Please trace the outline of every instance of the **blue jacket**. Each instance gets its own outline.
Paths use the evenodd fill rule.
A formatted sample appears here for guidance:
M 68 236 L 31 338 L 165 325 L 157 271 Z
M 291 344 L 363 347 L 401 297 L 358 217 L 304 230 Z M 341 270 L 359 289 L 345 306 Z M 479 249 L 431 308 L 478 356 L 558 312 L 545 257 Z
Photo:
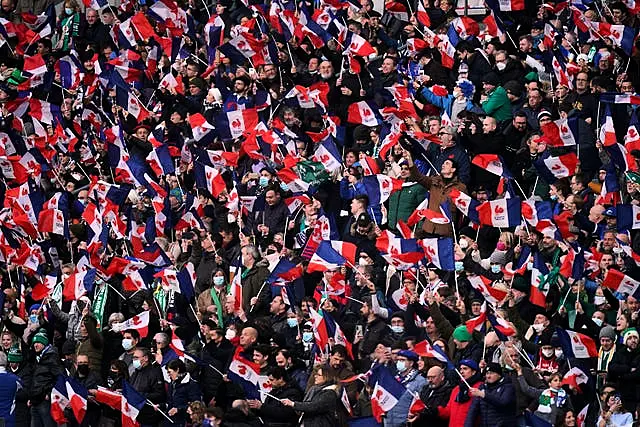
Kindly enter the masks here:
M 406 426 L 409 409 L 415 395 L 419 394 L 422 389 L 427 383 L 426 379 L 420 375 L 419 371 L 414 370 L 405 377 L 400 379 L 406 390 L 397 403 L 386 415 L 384 419 L 384 427 L 397 427 Z
M 187 373 L 182 379 L 175 382 L 170 382 L 168 386 L 167 403 L 168 411 L 172 408 L 178 409 L 177 413 L 171 417 L 174 423 L 172 424 L 165 420 L 165 425 L 184 426 L 187 420 L 187 409 L 190 402 L 198 401 L 202 401 L 202 394 L 199 384 Z
M 445 96 L 439 96 L 434 94 L 430 88 L 424 87 L 421 92 L 421 94 L 425 99 L 429 103 L 445 111 L 450 118 L 452 114 L 452 107 L 454 100 L 454 96 L 450 94 Z M 474 109 L 474 105 L 471 100 L 467 100 L 466 110 L 470 111 Z
M 499 381 L 493 384 L 482 384 L 479 388 L 485 391 L 485 398 L 475 397 L 473 400 L 465 422 L 465 427 L 503 427 L 516 425 L 516 413 L 517 409 L 515 388 L 510 379 L 503 376 Z
M 471 165 L 468 154 L 466 152 L 457 142 L 454 146 L 441 150 L 437 144 L 430 144 L 428 154 L 431 161 L 439 173 L 445 160 L 453 159 L 457 164 L 457 174 L 460 181 L 467 185 L 469 184 L 471 178 L 470 175 Z
M 342 199 L 346 200 L 350 200 L 354 198 L 358 195 L 364 194 L 368 195 L 367 191 L 364 185 L 361 181 L 356 182 L 354 185 L 350 185 L 348 179 L 346 177 L 341 180 L 340 185 L 340 195 Z M 375 220 L 376 224 L 381 224 L 382 220 L 382 212 L 379 204 L 374 206 L 369 205 L 367 208 L 367 212 L 370 216 L 373 215 Z
M 4 372 L 0 372 L 0 418 L 4 420 L 6 427 L 13 427 L 16 425 L 15 414 L 15 400 L 17 392 L 22 386 L 22 382 L 20 378 L 12 373 Z

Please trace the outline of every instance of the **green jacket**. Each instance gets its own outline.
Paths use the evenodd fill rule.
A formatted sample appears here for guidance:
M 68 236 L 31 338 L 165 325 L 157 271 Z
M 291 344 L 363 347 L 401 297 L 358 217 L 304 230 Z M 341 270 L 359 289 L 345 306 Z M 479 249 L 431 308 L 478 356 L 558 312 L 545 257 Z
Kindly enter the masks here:
M 392 230 L 396 228 L 398 220 L 402 220 L 406 222 L 409 217 L 414 211 L 419 204 L 425 200 L 427 190 L 421 184 L 416 184 L 408 187 L 404 187 L 400 190 L 395 192 L 389 197 L 388 214 L 388 227 Z
M 484 111 L 489 115 L 495 118 L 499 122 L 512 119 L 512 107 L 504 87 L 498 86 L 489 94 L 487 100 L 481 104 Z

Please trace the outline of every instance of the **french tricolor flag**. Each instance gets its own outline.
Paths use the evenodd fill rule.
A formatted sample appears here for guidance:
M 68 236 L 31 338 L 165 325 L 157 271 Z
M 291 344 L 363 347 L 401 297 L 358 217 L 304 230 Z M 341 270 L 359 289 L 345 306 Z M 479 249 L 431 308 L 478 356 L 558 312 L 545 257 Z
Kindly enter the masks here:
M 551 122 L 545 123 L 541 128 L 544 137 L 547 137 L 551 143 L 549 144 L 555 147 L 563 147 L 576 146 L 578 139 L 578 125 L 577 118 L 573 118 L 569 119 L 565 118 L 566 119 L 561 119 Z
M 640 105 L 640 95 L 621 94 L 615 93 L 606 93 L 601 95 L 600 100 L 605 103 L 625 104 Z
M 351 264 L 355 265 L 356 261 L 356 257 L 357 247 L 355 244 L 343 241 L 331 240 L 330 243 L 332 248 L 338 253 L 346 259 Z
M 548 155 L 545 159 L 539 159 L 534 162 L 534 165 L 546 181 L 551 183 L 560 178 L 568 177 L 574 175 L 577 167 L 578 159 L 576 153 L 571 152 L 557 157 Z
M 312 157 L 312 160 L 321 162 L 326 169 L 331 173 L 342 167 L 342 163 L 340 154 L 332 138 L 328 137 L 318 144 L 315 152 Z
M 562 382 L 563 385 L 568 385 L 571 389 L 575 389 L 578 393 L 582 393 L 582 385 L 587 384 L 590 378 L 580 368 L 576 367 L 572 367 L 564 376 Z
M 522 201 L 521 210 L 522 215 L 525 220 L 532 226 L 536 227 L 540 220 L 552 220 L 553 215 L 551 203 L 543 201 L 536 201 L 533 199 L 527 199 Z
M 56 286 L 58 277 L 57 272 L 53 273 L 55 274 L 50 274 L 45 277 L 42 282 L 37 283 L 33 288 L 31 297 L 35 301 L 39 301 L 45 298 L 50 295 L 50 294 Z
M 141 337 L 146 337 L 148 333 L 149 319 L 150 321 L 149 312 L 144 310 L 143 312 L 121 323 L 117 323 L 113 325 L 113 330 L 116 332 L 125 331 L 123 330 L 133 329 L 137 330 Z
M 122 396 L 120 393 L 113 391 L 101 386 L 98 386 L 96 394 L 94 396 L 96 400 L 100 403 L 104 404 L 115 410 L 120 411 L 122 404 Z
M 480 204 L 477 200 L 473 199 L 468 195 L 462 192 L 457 189 L 453 188 L 450 193 L 450 197 L 455 206 L 459 210 L 473 222 L 477 224 L 480 223 L 477 210 Z
M 521 220 L 521 200 L 518 198 L 512 198 L 508 199 L 501 199 L 485 202 L 480 205 L 477 210 L 478 212 L 480 223 L 484 225 L 488 225 L 493 227 L 506 228 L 514 227 L 520 224 Z
M 417 353 L 420 357 L 434 358 L 439 361 L 443 363 L 447 364 L 447 366 L 453 367 L 453 364 L 441 348 L 437 346 L 433 346 L 426 340 L 423 341 L 415 344 L 413 351 Z
M 216 128 L 222 137 L 227 137 L 233 139 L 240 137 L 245 132 L 249 130 L 254 130 L 258 126 L 259 120 L 258 114 L 256 109 L 245 109 L 243 110 L 237 110 L 219 114 L 216 119 L 217 126 Z
M 53 420 L 60 425 L 67 422 L 64 411 L 69 405 L 69 400 L 67 396 L 67 391 L 65 377 L 60 375 L 51 391 L 50 400 L 51 403 L 50 408 L 50 414 Z
M 493 154 L 478 154 L 473 159 L 471 163 L 494 174 L 500 176 L 510 178 L 513 176 L 509 170 L 504 166 L 504 162 L 501 156 Z
M 377 174 L 363 177 L 362 182 L 369 197 L 369 204 L 372 206 L 378 205 L 385 202 L 389 198 L 392 193 L 401 189 L 403 183 L 401 180 L 393 178 L 383 174 Z
M 360 101 L 350 105 L 348 108 L 348 113 L 347 122 L 355 124 L 362 124 L 371 127 L 378 126 L 381 122 L 376 111 L 379 110 L 369 101 Z
M 226 184 L 219 170 L 196 161 L 194 170 L 197 186 L 200 188 L 206 188 L 216 199 L 226 188 Z
M 617 222 L 617 226 L 618 230 L 640 229 L 640 207 L 636 205 L 626 204 L 616 204 Z
M 466 321 L 465 325 L 469 333 L 473 333 L 473 331 L 482 331 L 485 327 L 485 323 L 487 318 L 486 309 L 486 300 L 482 305 L 479 315 Z
M 602 283 L 602 285 L 620 293 L 623 294 L 635 296 L 638 289 L 640 285 L 640 282 L 631 278 L 631 277 L 625 275 L 624 273 L 614 269 L 609 269 Z
M 121 419 L 122 427 L 139 427 L 139 424 L 136 420 L 139 413 L 146 404 L 146 400 L 144 396 L 139 393 L 125 380 L 123 380 L 123 384 L 121 404 L 121 412 L 122 414 Z
M 481 293 L 485 300 L 494 306 L 498 306 L 504 299 L 507 295 L 507 292 L 502 290 L 496 289 L 491 286 L 492 281 L 484 277 L 485 276 L 476 275 L 474 276 L 470 276 L 467 278 L 472 287 Z
M 583 334 L 567 330 L 560 328 L 556 329 L 560 343 L 566 358 L 586 358 L 597 357 L 598 353 L 596 345 L 593 339 Z
M 515 335 L 517 331 L 513 325 L 501 317 L 490 314 L 487 317 L 493 328 L 500 340 L 504 342 L 509 340 L 508 336 L 509 337 Z
M 424 6 L 423 2 L 419 1 L 418 0 L 417 11 L 416 16 L 419 22 L 419 23 L 428 28 L 430 28 L 431 24 L 430 17 L 426 10 L 425 6 Z
M 360 36 L 348 30 L 346 32 L 346 36 L 342 42 L 342 45 L 346 47 L 350 53 L 357 56 L 366 57 L 377 52 L 375 50 L 367 40 Z
M 453 239 L 449 238 L 427 238 L 419 241 L 419 243 L 423 249 L 427 260 L 439 269 L 449 271 L 453 271 L 455 266 L 453 251 Z
M 238 347 L 229 366 L 228 375 L 229 379 L 237 384 L 241 385 L 245 392 L 247 398 L 252 398 L 259 399 L 260 396 L 258 384 L 260 381 L 260 369 L 259 365 L 244 358 L 240 355 L 241 349 L 242 348 Z
M 346 264 L 347 260 L 334 249 L 329 241 L 322 240 L 310 260 L 307 268 L 307 272 L 319 271 L 322 272 L 329 270 L 334 270 Z
M 57 209 L 45 209 L 40 212 L 38 220 L 38 231 L 51 233 L 67 237 L 69 236 L 69 231 L 68 224 L 62 211 Z
M 88 392 L 85 387 L 73 378 L 68 377 L 66 380 L 66 388 L 70 406 L 77 422 L 82 423 L 87 410 L 87 402 Z
M 30 56 L 25 56 L 24 59 L 23 71 L 30 78 L 19 86 L 19 89 L 27 89 L 35 87 L 44 83 L 44 76 L 48 70 L 45 62 L 41 54 Z
M 204 139 L 215 127 L 208 122 L 202 114 L 198 113 L 189 115 L 189 123 L 193 133 L 194 138 L 196 141 L 200 141 Z
M 175 166 L 169 152 L 169 147 L 165 145 L 160 145 L 162 146 L 157 147 L 150 152 L 146 159 L 147 164 L 149 165 L 155 174 L 159 177 L 164 175 L 171 174 L 175 172 Z
M 386 366 L 380 365 L 376 370 L 374 375 L 377 380 L 371 394 L 371 408 L 376 421 L 382 422 L 383 415 L 392 410 L 405 392 L 406 388 L 398 381 L 394 377 Z
M 63 295 L 65 301 L 77 300 L 89 293 L 93 290 L 96 276 L 96 269 L 90 269 L 79 272 L 72 273 L 64 282 Z

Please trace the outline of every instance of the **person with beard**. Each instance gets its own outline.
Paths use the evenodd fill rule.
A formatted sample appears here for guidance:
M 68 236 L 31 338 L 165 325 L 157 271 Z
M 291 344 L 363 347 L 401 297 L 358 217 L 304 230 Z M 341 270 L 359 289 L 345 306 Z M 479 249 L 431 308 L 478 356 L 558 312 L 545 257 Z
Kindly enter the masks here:
M 408 420 L 414 427 L 424 427 L 428 426 L 437 427 L 445 427 L 449 424 L 439 416 L 439 408 L 444 407 L 447 405 L 453 386 L 445 376 L 444 369 L 438 366 L 433 366 L 427 371 L 426 378 L 428 382 L 421 390 L 419 396 L 426 407 L 419 414 L 413 415 L 409 415 Z
M 291 379 L 283 367 L 275 367 L 269 371 L 269 378 L 272 388 L 269 394 L 263 402 L 254 399 L 248 401 L 249 407 L 257 412 L 258 416 L 263 420 L 266 427 L 292 427 L 297 425 L 298 415 L 293 409 L 282 404 L 281 399 L 288 399 L 294 401 L 300 401 L 303 396 L 301 391 L 297 388 L 290 385 Z
M 32 345 L 34 352 L 34 364 L 31 383 L 28 389 L 28 393 L 29 399 L 27 404 L 30 408 L 31 420 L 31 425 L 47 427 L 55 427 L 56 424 L 51 417 L 50 412 L 51 403 L 50 400 L 50 393 L 59 375 L 64 375 L 64 371 L 60 363 L 58 353 L 55 347 L 50 344 L 46 332 L 42 329 L 33 336 Z
M 514 386 L 509 378 L 505 378 L 503 374 L 503 370 L 500 364 L 492 362 L 488 364 L 485 373 L 485 383 L 478 388 L 473 388 L 469 390 L 469 394 L 474 398 L 465 422 L 465 427 L 479 426 L 510 426 L 515 425 L 516 421 L 515 413 L 516 411 L 516 395 Z
M 235 77 L 232 82 L 233 86 L 230 91 L 220 86 L 222 96 L 225 100 L 223 106 L 223 111 L 228 112 L 238 110 L 240 105 L 244 108 L 252 108 L 254 105 L 254 99 L 250 92 L 252 81 L 251 77 L 247 74 L 243 74 Z
M 468 41 L 460 41 L 456 47 L 458 58 L 460 65 L 467 65 L 468 79 L 472 81 L 475 87 L 481 87 L 483 82 L 483 78 L 492 71 L 492 66 L 490 61 L 485 52 L 481 49 L 475 49 Z
M 639 342 L 639 336 L 638 331 L 634 328 L 626 328 L 622 334 L 623 340 L 623 345 L 615 351 L 612 359 L 608 365 L 608 379 L 613 382 L 617 383 L 618 389 L 621 395 L 624 408 L 630 411 L 635 411 L 638 403 L 638 399 L 636 390 L 640 381 L 640 362 L 638 346 Z
M 446 406 L 438 406 L 438 416 L 442 419 L 449 420 L 448 427 L 459 427 L 464 425 L 469 410 L 472 403 L 472 399 L 469 393 L 470 388 L 478 388 L 482 383 L 482 378 L 478 364 L 475 360 L 470 360 L 467 359 L 459 361 L 458 368 L 461 378 L 456 386 L 452 390 Z
M 372 307 L 372 298 L 377 298 L 377 295 L 366 295 L 362 301 L 363 303 L 360 309 L 361 319 L 361 323 L 356 328 L 355 340 L 353 341 L 354 347 L 360 355 L 360 359 L 367 360 L 376 347 L 381 342 L 391 341 L 388 337 L 391 330 L 383 319 L 379 317 Z M 362 333 L 358 332 L 360 325 Z

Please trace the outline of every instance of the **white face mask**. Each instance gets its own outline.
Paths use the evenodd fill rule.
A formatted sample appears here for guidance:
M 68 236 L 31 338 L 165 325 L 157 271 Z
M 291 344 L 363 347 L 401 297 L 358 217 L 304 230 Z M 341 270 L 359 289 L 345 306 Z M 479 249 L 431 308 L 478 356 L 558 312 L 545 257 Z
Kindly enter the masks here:
M 461 239 L 460 238 L 459 245 L 461 249 L 465 249 L 469 247 L 469 244 L 467 240 L 465 239 Z
M 603 321 L 601 319 L 597 318 L 592 318 L 592 321 L 599 327 L 601 327 L 603 323 Z
M 603 296 L 595 296 L 594 299 L 594 305 L 602 305 L 602 304 L 606 303 L 606 298 Z
M 506 63 L 500 62 L 498 63 L 496 63 L 496 68 L 501 71 L 505 69 L 506 67 Z
M 236 337 L 236 331 L 232 329 L 228 329 L 225 334 L 225 338 L 229 340 L 231 340 Z
M 536 332 L 538 333 L 544 330 L 545 327 L 544 324 L 533 324 L 532 326 L 535 331 Z
M 553 356 L 554 354 L 554 350 L 552 349 L 542 349 L 542 353 L 545 357 L 549 358 Z
M 391 330 L 395 333 L 397 333 L 399 334 L 404 332 L 404 327 L 402 326 L 391 326 Z
M 361 258 L 358 259 L 358 265 L 368 265 L 368 262 L 366 258 L 361 257 Z
M 563 353 L 562 349 L 555 349 L 554 351 L 556 358 L 560 358 L 563 354 Z

